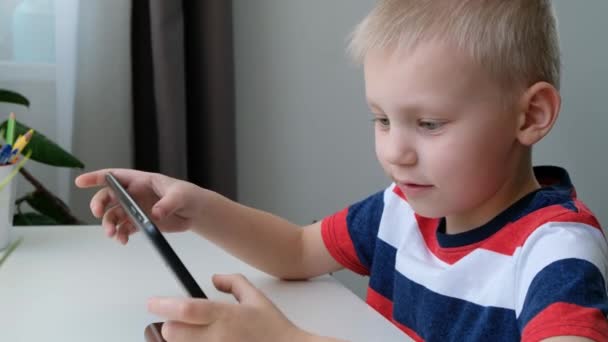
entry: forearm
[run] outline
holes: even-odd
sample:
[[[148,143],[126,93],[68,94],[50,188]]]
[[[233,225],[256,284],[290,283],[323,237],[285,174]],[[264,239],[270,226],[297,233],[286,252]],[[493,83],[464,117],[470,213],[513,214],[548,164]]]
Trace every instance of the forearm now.
[[[234,256],[263,271],[280,278],[287,279],[295,279],[302,278],[302,231],[300,227],[286,220],[271,214],[239,204],[213,192],[206,193],[200,216],[192,230],[221,247]]]

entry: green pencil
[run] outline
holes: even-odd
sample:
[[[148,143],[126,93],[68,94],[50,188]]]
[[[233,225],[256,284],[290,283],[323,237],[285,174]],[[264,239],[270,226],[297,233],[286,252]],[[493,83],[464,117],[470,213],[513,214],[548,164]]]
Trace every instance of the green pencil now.
[[[12,146],[14,141],[15,121],[16,117],[14,113],[11,113],[7,124],[6,139],[7,144],[11,145]]]

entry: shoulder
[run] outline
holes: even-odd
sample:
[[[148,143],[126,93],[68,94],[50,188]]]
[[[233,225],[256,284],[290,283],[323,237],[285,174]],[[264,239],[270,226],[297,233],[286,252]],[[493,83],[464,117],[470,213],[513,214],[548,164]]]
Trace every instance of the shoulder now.
[[[602,340],[608,336],[608,325],[606,319],[608,304],[606,293],[606,281],[608,273],[608,245],[601,228],[579,220],[569,221],[563,220],[546,222],[532,232],[518,252],[516,271],[516,315],[524,336],[531,339],[541,336],[576,335],[592,337],[602,336]]]
[[[591,263],[605,275],[606,271],[606,262],[608,258],[608,244],[603,230],[593,214],[579,202],[576,210],[565,208],[548,208],[547,213],[538,215],[539,222],[528,229],[522,228],[522,230],[528,230],[523,240],[519,251],[518,264],[520,268],[525,268],[528,276],[532,276],[554,262],[567,259],[576,259]]]
[[[533,258],[537,260],[544,259],[548,262],[554,259],[567,258],[580,258],[604,265],[608,251],[608,244],[603,230],[593,214],[584,207],[578,207],[579,203],[576,210],[565,208],[548,208],[545,213],[538,213],[537,217],[538,221],[529,227],[522,227],[522,230],[527,230],[521,246],[521,259]]]
[[[517,313],[521,310],[525,302],[530,301],[532,296],[551,293],[558,294],[565,292],[569,293],[563,300],[570,300],[569,296],[577,295],[592,287],[591,281],[596,283],[598,291],[605,292],[605,283],[608,272],[608,244],[601,227],[592,224],[587,218],[578,216],[575,220],[559,220],[565,218],[561,215],[540,225],[529,234],[522,245],[516,252],[516,276],[519,295]]]
[[[562,252],[568,252],[568,250],[554,250],[559,246],[563,246],[574,241],[584,244],[589,243],[595,245],[601,249],[605,247],[606,240],[602,229],[598,221],[590,210],[581,202],[577,200],[549,205],[529,212],[513,221],[509,222],[490,238],[483,243],[481,247],[506,255],[513,256],[517,253],[521,257],[525,257],[528,251],[535,251],[548,248],[552,252],[558,254]]]

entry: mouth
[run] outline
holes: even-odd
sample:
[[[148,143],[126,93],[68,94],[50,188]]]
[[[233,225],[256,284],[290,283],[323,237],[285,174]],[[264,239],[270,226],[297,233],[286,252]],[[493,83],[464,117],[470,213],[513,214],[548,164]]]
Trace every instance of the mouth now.
[[[408,188],[429,188],[433,186],[431,185],[425,184],[409,183],[403,183],[399,185]]]
[[[407,182],[405,183],[398,183],[398,187],[407,195],[413,195],[418,194],[431,189],[435,186],[427,184],[425,184],[411,183]]]

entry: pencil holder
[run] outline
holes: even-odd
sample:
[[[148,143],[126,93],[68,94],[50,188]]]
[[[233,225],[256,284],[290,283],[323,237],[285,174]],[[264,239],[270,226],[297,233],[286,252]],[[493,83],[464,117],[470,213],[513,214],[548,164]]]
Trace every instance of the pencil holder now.
[[[11,241],[11,235],[10,233],[12,229],[13,219],[13,213],[15,205],[16,187],[14,178],[5,183],[8,178],[16,167],[15,164],[10,164],[6,165],[0,165],[0,186],[5,185],[0,190],[0,250],[5,249]]]

